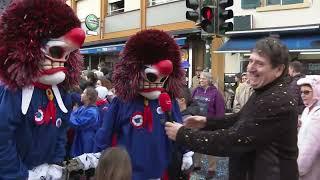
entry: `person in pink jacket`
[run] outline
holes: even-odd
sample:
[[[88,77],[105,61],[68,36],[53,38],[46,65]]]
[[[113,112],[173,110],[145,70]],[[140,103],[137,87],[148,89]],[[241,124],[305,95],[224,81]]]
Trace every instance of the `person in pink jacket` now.
[[[306,107],[303,112],[301,118],[301,126],[298,135],[298,143],[299,153],[298,158],[299,180],[320,180],[320,75],[310,75],[297,81],[297,83],[300,87],[301,95],[303,102]]]

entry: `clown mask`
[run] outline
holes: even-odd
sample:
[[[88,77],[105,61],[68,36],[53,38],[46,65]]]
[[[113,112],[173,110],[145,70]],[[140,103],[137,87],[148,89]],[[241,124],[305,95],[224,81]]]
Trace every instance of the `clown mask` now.
[[[139,94],[140,94],[150,100],[158,99],[159,95],[165,90],[164,87],[166,81],[169,77],[173,70],[173,66],[171,61],[169,60],[163,60],[151,65],[146,65],[144,69],[141,73],[143,78],[140,80],[139,85]]]
[[[45,55],[45,60],[42,65],[41,77],[39,78],[38,82],[47,85],[56,85],[64,81],[65,77],[66,77],[65,73],[67,69],[64,67],[64,63],[68,60],[68,56],[74,51],[78,50],[84,42],[85,36],[84,31],[80,28],[74,28],[68,32],[63,36],[56,39],[50,39],[45,45],[42,50]]]

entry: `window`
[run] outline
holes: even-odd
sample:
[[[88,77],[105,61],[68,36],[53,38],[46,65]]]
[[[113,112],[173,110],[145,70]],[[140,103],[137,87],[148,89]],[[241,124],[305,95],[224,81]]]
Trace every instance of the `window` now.
[[[241,3],[241,8],[244,9],[253,9],[260,6],[261,2],[261,0],[242,0]]]
[[[148,2],[148,6],[152,6],[168,3],[176,1],[180,1],[178,0],[149,0]]]
[[[108,15],[113,15],[121,13],[125,12],[124,11],[124,0],[113,0],[115,1],[110,1],[108,8],[109,6],[109,10]]]
[[[262,7],[276,5],[288,5],[304,3],[304,0],[241,0],[241,8],[244,9],[254,9],[258,7]]]
[[[267,6],[270,5],[282,5],[295,4],[302,3],[305,1],[303,0],[266,0],[266,4]]]

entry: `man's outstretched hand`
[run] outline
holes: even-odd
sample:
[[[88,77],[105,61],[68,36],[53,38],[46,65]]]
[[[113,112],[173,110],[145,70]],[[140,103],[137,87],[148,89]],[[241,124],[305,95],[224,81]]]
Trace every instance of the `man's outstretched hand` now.
[[[205,127],[206,125],[207,120],[206,117],[202,116],[190,116],[185,119],[184,118],[184,123],[183,123],[185,127],[189,128],[200,129]]]

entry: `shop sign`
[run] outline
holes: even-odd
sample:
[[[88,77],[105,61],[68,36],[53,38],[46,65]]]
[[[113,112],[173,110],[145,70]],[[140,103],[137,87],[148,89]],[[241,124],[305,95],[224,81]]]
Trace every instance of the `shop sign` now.
[[[93,14],[89,14],[85,19],[85,24],[87,28],[91,31],[94,31],[98,29],[99,25],[99,20],[97,16]]]

